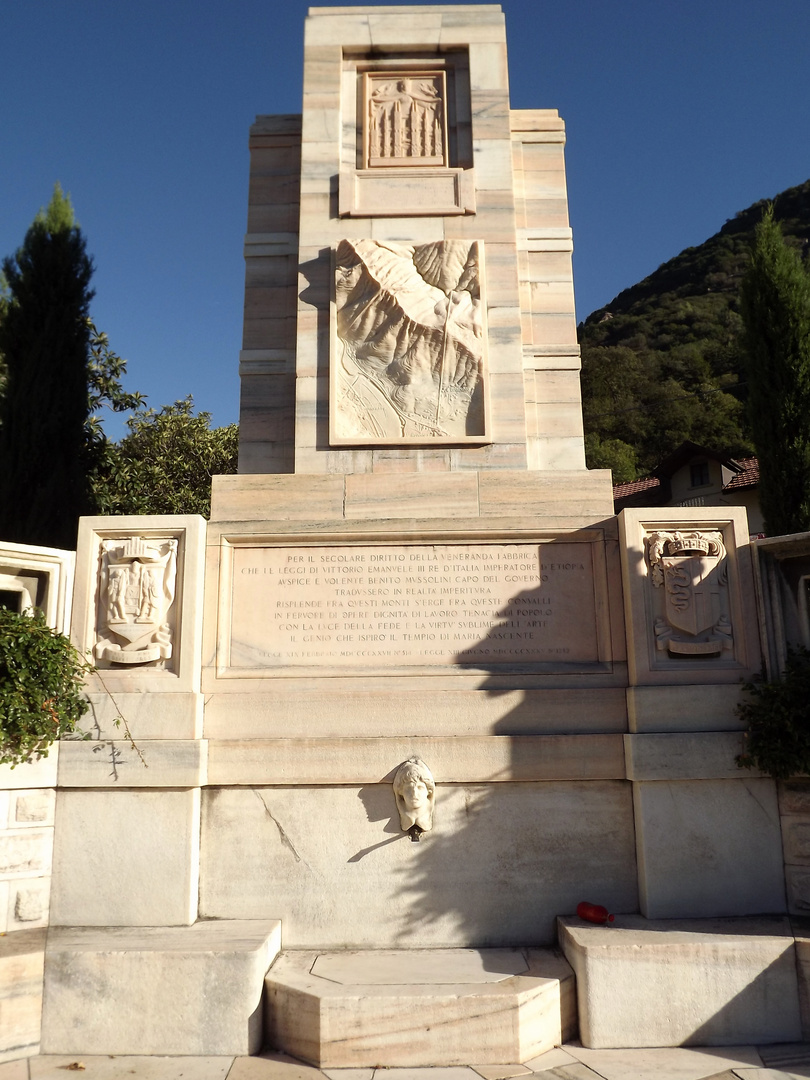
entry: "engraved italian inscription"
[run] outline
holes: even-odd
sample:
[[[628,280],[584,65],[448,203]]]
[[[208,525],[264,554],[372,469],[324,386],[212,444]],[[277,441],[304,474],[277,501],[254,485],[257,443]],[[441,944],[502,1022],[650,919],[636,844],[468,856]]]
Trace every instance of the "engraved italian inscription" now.
[[[175,594],[177,539],[149,539],[133,536],[128,538],[102,541],[99,592],[100,619],[94,651],[96,658],[116,664],[136,665],[167,659],[172,656],[172,634],[168,618]]]
[[[477,241],[450,240],[419,245],[407,245],[368,240],[343,240],[335,256],[335,330],[331,390],[331,441],[338,443],[421,443],[479,441],[486,438],[484,367],[484,308],[481,295],[481,247]]]
[[[443,71],[421,72],[367,72],[364,79],[365,95],[364,139],[366,151],[366,166],[370,168],[392,166],[447,166],[447,131],[445,75]]]
[[[592,557],[590,544],[556,542],[539,544],[357,546],[284,548],[240,546],[234,549],[229,668],[269,670],[310,665],[316,674],[338,667],[436,666],[465,665],[484,667],[513,664],[586,663],[598,660]]]
[[[657,597],[654,630],[657,649],[675,657],[715,657],[732,648],[733,638],[728,606],[727,556],[721,533],[717,530],[689,531],[655,531],[646,538],[647,559],[650,569],[650,580],[654,590],[661,590]]]

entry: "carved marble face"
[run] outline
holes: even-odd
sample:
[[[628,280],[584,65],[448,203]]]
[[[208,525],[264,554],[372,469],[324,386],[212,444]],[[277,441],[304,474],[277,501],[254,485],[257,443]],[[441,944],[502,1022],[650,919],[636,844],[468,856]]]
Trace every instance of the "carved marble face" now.
[[[401,785],[401,796],[406,807],[411,811],[415,811],[420,809],[428,804],[429,798],[427,785],[412,771]]]
[[[393,786],[402,829],[406,831],[416,824],[423,831],[429,831],[432,827],[432,821],[435,793],[435,783],[428,767],[419,758],[412,758],[402,764],[396,774]]]

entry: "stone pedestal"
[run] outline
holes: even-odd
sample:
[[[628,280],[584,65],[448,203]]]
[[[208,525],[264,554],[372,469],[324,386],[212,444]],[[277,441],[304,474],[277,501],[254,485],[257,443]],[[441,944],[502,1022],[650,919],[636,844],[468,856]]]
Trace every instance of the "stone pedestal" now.
[[[189,927],[52,929],[48,943],[42,1049],[44,1053],[106,1054],[241,1055],[255,1053],[262,1046],[261,983],[280,946],[280,923],[265,921],[210,921]]]
[[[284,952],[267,975],[267,1030],[271,1045],[323,1068],[443,1066],[470,1064],[510,1064],[529,1060],[572,1036],[576,1026],[572,971],[563,958],[548,950],[431,950],[418,949],[406,951]]]
[[[559,919],[560,943],[576,974],[580,1032],[583,1046],[595,1048],[796,1042],[801,1036],[794,938],[787,918],[678,920],[647,920],[640,917],[620,916],[609,927],[599,927],[571,918]]]

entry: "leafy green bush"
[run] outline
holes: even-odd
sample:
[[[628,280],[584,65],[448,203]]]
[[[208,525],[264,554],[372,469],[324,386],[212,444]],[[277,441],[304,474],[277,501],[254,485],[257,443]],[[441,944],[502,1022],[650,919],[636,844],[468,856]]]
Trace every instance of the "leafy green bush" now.
[[[42,612],[20,614],[0,607],[0,764],[10,763],[14,765],[47,755],[49,746],[72,731],[89,707],[81,692],[84,675],[91,669],[67,638],[48,627]]]
[[[748,726],[745,751],[735,759],[740,767],[749,769],[756,768],[780,780],[793,775],[810,773],[810,651],[801,649],[788,655],[784,674],[779,681],[747,683],[744,687],[748,697],[737,709],[738,715]]]

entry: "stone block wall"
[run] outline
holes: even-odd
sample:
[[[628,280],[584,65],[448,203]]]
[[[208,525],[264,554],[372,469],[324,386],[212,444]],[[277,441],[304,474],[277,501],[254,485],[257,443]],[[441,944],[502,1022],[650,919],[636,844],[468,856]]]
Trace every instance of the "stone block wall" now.
[[[793,915],[810,916],[810,779],[795,778],[778,783],[779,802],[788,904],[788,909]]]
[[[0,954],[0,1061],[36,1054],[39,1048],[45,940],[49,917],[55,811],[55,792],[59,746],[54,746],[47,757],[19,766],[0,765]],[[51,628],[67,634],[70,621],[74,575],[75,552],[18,544],[0,543],[0,587],[6,595],[5,603],[22,611],[34,606],[43,612]]]

